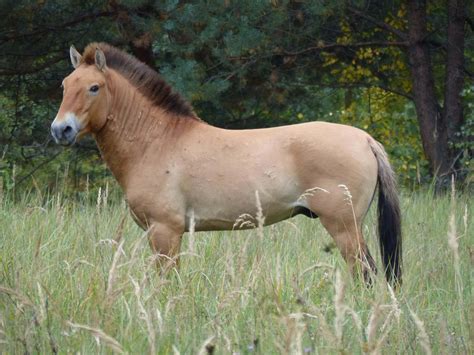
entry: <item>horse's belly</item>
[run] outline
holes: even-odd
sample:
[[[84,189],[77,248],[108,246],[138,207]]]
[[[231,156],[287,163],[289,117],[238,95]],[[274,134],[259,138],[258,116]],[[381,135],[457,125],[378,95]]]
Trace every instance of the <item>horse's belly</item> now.
[[[248,197],[239,201],[239,196],[234,196],[233,200],[220,202],[215,200],[213,204],[204,204],[191,208],[187,214],[187,221],[194,220],[194,227],[196,231],[225,230],[252,229],[261,224],[266,225],[272,224],[288,218],[295,214],[295,209],[297,206],[297,195],[292,198],[285,196],[278,200],[267,200],[259,194],[258,201],[255,193],[253,198]]]
[[[193,219],[190,215],[187,219],[191,222],[187,226],[186,230],[190,230],[191,223],[194,223],[194,231],[235,230],[243,230],[256,228],[257,226],[262,225],[266,226],[283,220],[291,217],[295,214],[293,208],[283,211],[279,211],[279,213],[267,214],[263,212],[260,216],[258,213],[249,214],[251,213],[243,213],[234,217],[236,218],[218,217],[208,217],[204,218],[196,215]]]

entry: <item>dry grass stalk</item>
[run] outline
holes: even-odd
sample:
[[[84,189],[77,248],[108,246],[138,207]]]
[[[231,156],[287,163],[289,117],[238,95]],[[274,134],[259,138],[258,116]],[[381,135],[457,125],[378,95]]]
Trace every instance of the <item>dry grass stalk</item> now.
[[[351,208],[354,224],[357,235],[359,236],[359,230],[354,208],[353,203],[353,198],[351,193],[349,189],[346,185],[342,184],[340,184],[337,186],[344,190],[345,200],[347,203]]]
[[[302,339],[306,326],[303,320],[304,314],[300,313],[294,313],[287,316],[286,318],[287,330],[285,341],[285,349],[288,354],[303,354],[303,348]]]
[[[299,304],[309,311],[300,313],[305,317],[309,318],[313,320],[318,320],[318,327],[322,335],[321,339],[322,338],[326,340],[329,345],[337,344],[338,340],[336,336],[333,332],[331,328],[326,321],[325,317],[321,311],[307,300],[298,288],[296,282],[293,282],[293,288],[295,293]],[[284,348],[280,350],[284,353]]]
[[[109,306],[111,305],[115,297],[114,292],[114,286],[116,279],[116,274],[118,262],[120,258],[121,255],[124,254],[123,248],[124,240],[122,240],[118,246],[114,254],[112,263],[108,274],[108,278],[106,291],[105,298],[106,305]]]
[[[112,337],[108,335],[99,328],[95,328],[85,325],[74,323],[70,321],[66,321],[68,325],[73,328],[88,331],[94,337],[100,345],[100,340],[107,346],[114,351],[118,353],[124,353],[123,347],[117,340]]]
[[[38,295],[40,303],[39,310],[39,317],[37,317],[39,323],[42,323],[45,318],[46,320],[47,315],[46,314],[46,300],[43,293],[42,288],[39,282],[35,283],[37,284]]]
[[[303,202],[301,201],[308,199],[306,198],[312,197],[314,196],[316,192],[320,191],[326,193],[331,193],[327,190],[319,187],[314,187],[304,191],[303,194],[301,194],[297,200],[297,202]]]
[[[468,221],[468,206],[469,205],[465,204],[464,209],[463,221],[464,229],[464,235],[467,235]]]
[[[257,211],[256,215],[257,225],[257,233],[261,240],[263,239],[263,228],[265,224],[265,218],[263,214],[263,211],[259,195],[259,193],[256,189],[255,194]]]
[[[161,335],[164,331],[164,321],[161,313],[159,309],[157,308],[156,307],[155,311],[158,328],[158,331]]]
[[[400,317],[402,312],[401,309],[398,299],[396,297],[395,293],[393,289],[389,283],[386,283],[387,286],[389,291],[390,297],[392,302],[391,307],[392,305],[392,310],[396,319],[399,324],[400,321]]]
[[[151,315],[147,311],[142,302],[141,297],[141,293],[142,293],[141,289],[140,284],[136,281],[130,276],[129,276],[132,283],[134,285],[135,293],[137,299],[137,303],[139,310],[140,318],[145,321],[146,326],[148,335],[147,339],[149,344],[149,353],[153,355],[156,354],[156,335],[154,329],[153,321]]]
[[[465,327],[464,312],[465,307],[463,297],[463,287],[461,269],[460,263],[459,246],[456,223],[456,216],[455,212],[456,208],[456,195],[455,186],[454,175],[452,175],[451,188],[451,211],[449,219],[448,236],[448,245],[452,251],[453,255],[454,268],[455,274],[455,285],[458,298],[459,308],[459,318],[461,322],[461,327],[464,328]],[[467,231],[467,208],[463,217],[465,230]]]
[[[180,353],[176,346],[174,345],[172,345],[173,354],[176,355],[180,355]]]
[[[253,216],[247,213],[244,213],[237,217],[236,221],[234,222],[233,229],[256,228],[255,219]]]
[[[377,303],[373,306],[368,325],[366,330],[367,342],[368,349],[366,350],[371,354],[380,354],[382,346],[386,339],[391,328],[390,326],[395,313],[391,305],[381,305]],[[383,323],[382,326],[379,326],[379,321],[383,312],[385,308],[389,308],[390,310]],[[377,339],[377,330],[380,334]]]
[[[375,303],[372,309],[367,326],[366,330],[366,334],[368,346],[369,353],[376,354],[378,353],[377,349],[375,345],[376,341],[375,341],[377,333],[379,319],[381,314],[381,309],[379,304]]]
[[[335,267],[327,263],[317,263],[309,267],[302,271],[298,278],[302,278],[305,274],[316,269],[322,269],[320,268],[331,270],[329,271],[333,271]]]
[[[244,241],[241,246],[239,251],[235,253],[232,253],[231,249],[227,249],[225,257],[226,273],[230,278],[233,283],[240,283],[240,281],[235,275],[241,275],[245,274],[247,257],[248,257],[247,249],[251,240],[250,233],[244,236]],[[241,226],[246,223],[241,222],[247,220],[247,226],[250,228],[255,228],[256,226],[255,222],[251,222],[247,219],[253,219],[255,218],[249,214],[241,214],[236,220],[233,226],[233,229],[240,225]]]
[[[118,244],[122,240],[123,236],[123,232],[125,224],[127,217],[125,210],[122,214],[119,224],[114,237],[113,238],[114,241]]]
[[[142,233],[142,235],[136,241],[131,249],[130,256],[130,261],[132,262],[136,260],[138,258],[137,255],[140,248],[141,246],[142,248],[143,241],[148,240],[148,236],[150,231],[150,229],[149,229]]]
[[[335,335],[332,331],[331,328],[326,321],[325,317],[319,309],[311,305],[310,306],[306,305],[310,308],[310,311],[315,314],[305,313],[303,313],[304,316],[310,318],[319,320],[318,325],[319,329],[321,332],[324,339],[327,339],[327,343],[330,344],[335,344],[337,343],[337,339]]]
[[[87,198],[89,198],[90,193],[89,188],[90,190],[89,174],[86,175],[86,180],[85,189]]]
[[[456,275],[459,267],[459,245],[457,235],[456,225],[455,218],[455,193],[454,176],[452,181],[451,198],[451,211],[449,219],[448,240],[448,244],[451,249],[453,253],[454,259],[454,265],[456,269]]]
[[[426,331],[423,321],[409,308],[410,313],[412,317],[419,332],[418,334],[421,346],[427,355],[431,355],[432,354],[429,337]]]
[[[107,207],[108,203],[109,191],[109,184],[110,183],[106,182],[106,185],[104,193],[102,199],[102,205],[103,207]]]
[[[373,306],[367,327],[366,332],[368,347],[368,352],[372,354],[380,354],[382,346],[391,329],[392,321],[394,318],[399,323],[401,314],[402,312],[398,300],[395,295],[393,288],[387,282],[391,303],[388,305],[381,305],[377,303]],[[389,309],[389,311],[385,318],[383,324],[379,327],[379,321],[384,309]],[[378,330],[380,334],[377,340],[376,338]]]
[[[439,339],[440,339],[439,343],[440,347],[439,352],[441,354],[450,354],[447,350],[447,345],[449,341],[448,338],[449,338],[447,326],[446,322],[442,317],[439,321],[440,325]]]
[[[263,236],[263,227],[265,224],[265,219],[258,191],[256,189],[255,194],[257,211],[255,217],[248,213],[244,213],[238,216],[233,225],[233,229],[239,229],[250,228],[248,229],[258,228],[259,232],[259,236]]]
[[[61,203],[62,199],[62,195],[60,191],[57,194],[56,199],[56,203],[55,209],[57,212],[59,218],[58,218],[62,223],[62,218],[63,216]]]
[[[16,164],[14,163],[12,168],[11,179],[12,185],[12,189],[13,195],[15,195],[16,185]]]
[[[391,323],[393,313],[389,313],[389,315],[387,316],[383,326],[382,327],[382,333],[376,343],[373,349],[373,354],[377,354],[381,353],[381,349],[386,339],[391,328],[386,326]]]
[[[340,349],[342,346],[343,327],[344,319],[346,308],[344,304],[345,286],[342,280],[341,274],[339,270],[336,270],[335,291],[334,301],[335,309],[335,314],[334,325],[335,333],[337,340],[337,344]]]
[[[211,354],[213,353],[215,349],[215,345],[213,343],[215,336],[211,336],[205,340],[202,345],[198,353],[198,355],[204,355]]]
[[[2,286],[0,286],[0,293],[3,293],[8,295],[16,299],[20,304],[20,305],[25,306],[34,307],[34,305],[28,298],[17,291],[13,289]]]
[[[195,254],[195,247],[194,242],[195,242],[194,238],[195,228],[195,217],[194,210],[192,210],[191,213],[189,224],[188,243],[189,247],[188,249],[190,254]]]
[[[39,234],[35,247],[34,258],[35,262],[36,261],[40,255],[41,246],[42,242],[43,234]]]
[[[100,210],[102,198],[102,188],[100,187],[99,186],[97,198],[96,205],[97,210]]]

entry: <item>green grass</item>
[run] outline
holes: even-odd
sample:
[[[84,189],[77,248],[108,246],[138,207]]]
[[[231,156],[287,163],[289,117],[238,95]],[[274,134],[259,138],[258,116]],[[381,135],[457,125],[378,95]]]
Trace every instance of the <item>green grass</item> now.
[[[99,208],[91,204],[64,200],[59,197],[43,198],[28,196],[14,203],[4,197],[0,204],[0,353],[73,353],[109,353],[116,350],[131,353],[187,353],[210,352],[213,347],[216,353],[361,353],[365,352],[400,353],[470,353],[474,352],[473,335],[474,226],[472,222],[473,196],[457,196],[452,210],[450,197],[434,197],[422,192],[404,195],[402,199],[404,242],[404,285],[392,295],[380,275],[370,290],[351,278],[342,259],[318,221],[298,217],[266,228],[262,231],[195,233],[192,244],[185,235],[180,270],[164,277],[156,272],[145,234],[133,223],[124,204],[120,202]],[[373,208],[364,228],[373,255],[379,255]],[[449,235],[457,237],[459,261],[456,258],[456,248],[449,244]],[[455,224],[448,224],[451,215]]]

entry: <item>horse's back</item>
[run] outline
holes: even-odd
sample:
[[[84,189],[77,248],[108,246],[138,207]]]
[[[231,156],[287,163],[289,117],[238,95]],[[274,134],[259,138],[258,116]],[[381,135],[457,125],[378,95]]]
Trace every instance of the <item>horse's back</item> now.
[[[263,145],[268,145],[272,147],[271,153],[262,159],[267,159],[290,156],[293,164],[292,168],[306,186],[314,183],[316,178],[319,181],[329,180],[341,184],[349,184],[355,180],[365,183],[373,180],[377,170],[377,164],[369,143],[373,138],[363,130],[345,125],[318,121],[288,126],[277,127],[261,130],[255,130],[254,133],[263,141]]]
[[[237,217],[244,213],[252,213],[256,208],[256,199],[255,192],[259,191],[259,198],[269,223],[290,217],[299,208],[306,208],[304,194],[315,188],[329,191],[329,195],[320,191],[315,193],[322,205],[335,209],[340,207],[334,201],[342,201],[339,197],[344,192],[339,185],[346,185],[353,193],[356,205],[361,195],[361,204],[368,204],[367,196],[372,194],[376,184],[377,166],[369,145],[370,136],[361,130],[348,126],[322,122],[315,122],[289,126],[252,130],[224,130],[208,126],[196,134],[194,139],[188,142],[188,152],[179,159],[184,166],[181,185],[186,201],[197,217],[202,217],[203,229],[212,227],[218,229],[231,226]],[[320,210],[311,212],[319,214]]]

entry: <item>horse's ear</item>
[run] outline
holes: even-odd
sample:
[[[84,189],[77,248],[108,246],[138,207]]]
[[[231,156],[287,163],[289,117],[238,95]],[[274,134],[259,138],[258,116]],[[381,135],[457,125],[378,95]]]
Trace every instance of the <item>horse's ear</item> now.
[[[101,49],[100,48],[96,48],[95,57],[95,63],[98,69],[102,71],[105,71],[106,67],[106,60],[105,55]]]
[[[74,68],[77,68],[80,64],[81,59],[82,57],[81,55],[76,49],[73,45],[71,45],[70,50],[70,56],[71,62]]]

